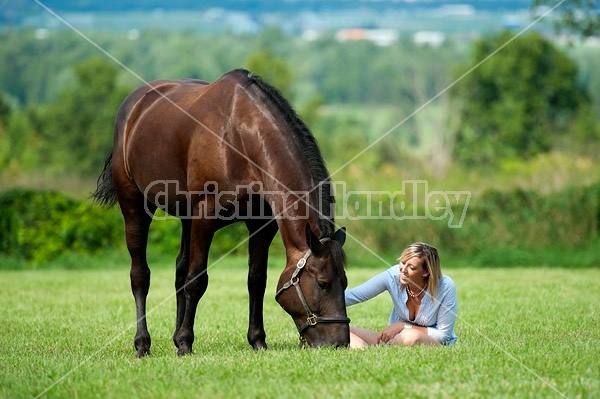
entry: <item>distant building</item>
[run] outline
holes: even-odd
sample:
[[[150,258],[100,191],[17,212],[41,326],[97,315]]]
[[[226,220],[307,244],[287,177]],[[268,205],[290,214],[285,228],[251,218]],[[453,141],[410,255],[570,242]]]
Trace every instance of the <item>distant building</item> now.
[[[472,5],[466,4],[454,4],[452,5],[443,5],[438,8],[435,12],[435,14],[442,17],[455,16],[464,17],[471,16],[475,15],[476,11]]]
[[[360,28],[358,29],[342,29],[337,32],[336,35],[337,40],[342,41],[364,40],[373,42],[380,46],[388,46],[394,43],[398,40],[398,31],[391,29],[364,29]]]
[[[445,36],[442,32],[436,31],[418,31],[413,36],[413,42],[418,45],[428,45],[433,47],[437,47],[441,45],[445,40]]]

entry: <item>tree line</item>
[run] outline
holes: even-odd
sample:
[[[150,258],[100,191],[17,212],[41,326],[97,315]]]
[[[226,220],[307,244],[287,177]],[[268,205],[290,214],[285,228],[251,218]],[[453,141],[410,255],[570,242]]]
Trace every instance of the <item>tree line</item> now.
[[[457,259],[468,255],[481,256],[481,265],[512,260],[529,264],[545,263],[566,247],[572,250],[595,248],[599,220],[598,170],[600,87],[595,73],[600,62],[591,49],[559,46],[536,32],[515,38],[510,31],[491,35],[467,45],[449,42],[440,47],[418,47],[407,39],[386,48],[366,42],[340,42],[329,36],[309,43],[274,29],[253,37],[230,35],[207,36],[181,32],[144,32],[136,42],[114,33],[96,33],[92,39],[144,79],[193,77],[211,81],[233,68],[246,67],[273,84],[290,100],[317,138],[334,180],[347,182],[347,189],[397,190],[404,179],[429,179],[431,190],[460,187],[474,192],[463,228],[450,230],[447,220],[342,221],[356,239],[378,252],[386,253],[396,251],[398,243],[419,240],[434,241]],[[113,118],[122,99],[141,81],[68,32],[55,33],[40,41],[29,31],[5,34],[0,43],[0,181],[34,174],[50,181],[64,175],[86,178],[88,194],[112,144]],[[1,253],[42,262],[70,251],[97,253],[122,242],[122,221],[116,210],[106,211],[90,207],[88,202],[44,192],[5,191],[0,196]],[[166,251],[178,248],[178,223],[154,223],[151,247]],[[243,227],[225,232],[217,241],[217,250],[225,252],[246,237]],[[508,45],[477,67],[479,62],[509,41]],[[354,259],[360,258],[360,248],[347,249]],[[421,210],[427,203],[410,204]]]
[[[214,80],[225,72],[238,67],[248,67],[279,88],[307,121],[324,147],[333,150],[326,156],[335,164],[352,157],[398,121],[407,120],[364,161],[375,168],[411,154],[427,160],[433,175],[442,175],[450,163],[457,162],[466,166],[496,164],[503,159],[528,159],[550,151],[566,151],[578,155],[595,156],[599,135],[600,85],[596,74],[580,75],[580,68],[600,70],[600,63],[581,49],[572,57],[573,49],[558,46],[536,32],[523,35],[475,69],[471,68],[512,38],[513,33],[505,32],[485,37],[470,45],[448,42],[439,47],[417,46],[406,38],[391,46],[381,47],[369,42],[340,42],[331,36],[308,42],[275,29],[268,29],[256,36],[234,35],[201,35],[188,32],[143,32],[137,41],[128,40],[118,33],[94,32],[90,38],[139,76],[132,75],[71,32],[54,32],[42,40],[36,39],[31,31],[4,32],[0,46],[0,174],[25,174],[41,170],[50,174],[75,173],[85,176],[95,175],[112,143],[112,125],[116,109],[128,92],[144,80],[187,77]],[[428,107],[408,118],[409,114],[429,101]]]

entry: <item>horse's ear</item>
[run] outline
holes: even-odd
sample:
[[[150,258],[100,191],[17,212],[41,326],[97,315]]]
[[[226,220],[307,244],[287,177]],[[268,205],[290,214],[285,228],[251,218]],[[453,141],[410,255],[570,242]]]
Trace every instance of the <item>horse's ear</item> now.
[[[336,241],[342,246],[344,245],[346,238],[346,229],[345,227],[341,227],[338,231],[335,232],[332,238],[335,242]]]
[[[318,256],[323,253],[324,249],[325,251],[325,246],[320,242],[319,238],[315,235],[310,227],[310,226],[307,222],[306,227],[306,238],[308,246],[312,253]]]

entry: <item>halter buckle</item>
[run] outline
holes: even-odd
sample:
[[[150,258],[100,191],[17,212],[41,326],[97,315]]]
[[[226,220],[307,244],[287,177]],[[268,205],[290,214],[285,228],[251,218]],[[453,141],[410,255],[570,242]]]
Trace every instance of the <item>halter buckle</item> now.
[[[306,265],[307,259],[308,258],[303,257],[298,260],[297,265],[296,264],[297,269],[301,269]]]
[[[307,323],[311,326],[315,326],[317,324],[318,320],[317,316],[314,314],[310,315],[309,315],[307,319]]]

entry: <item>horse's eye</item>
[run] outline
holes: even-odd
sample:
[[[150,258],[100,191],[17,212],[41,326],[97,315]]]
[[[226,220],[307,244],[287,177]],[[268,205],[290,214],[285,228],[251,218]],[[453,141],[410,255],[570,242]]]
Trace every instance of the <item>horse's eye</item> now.
[[[327,283],[326,281],[318,280],[317,283],[319,287],[319,288],[324,289],[328,288],[327,287]]]

